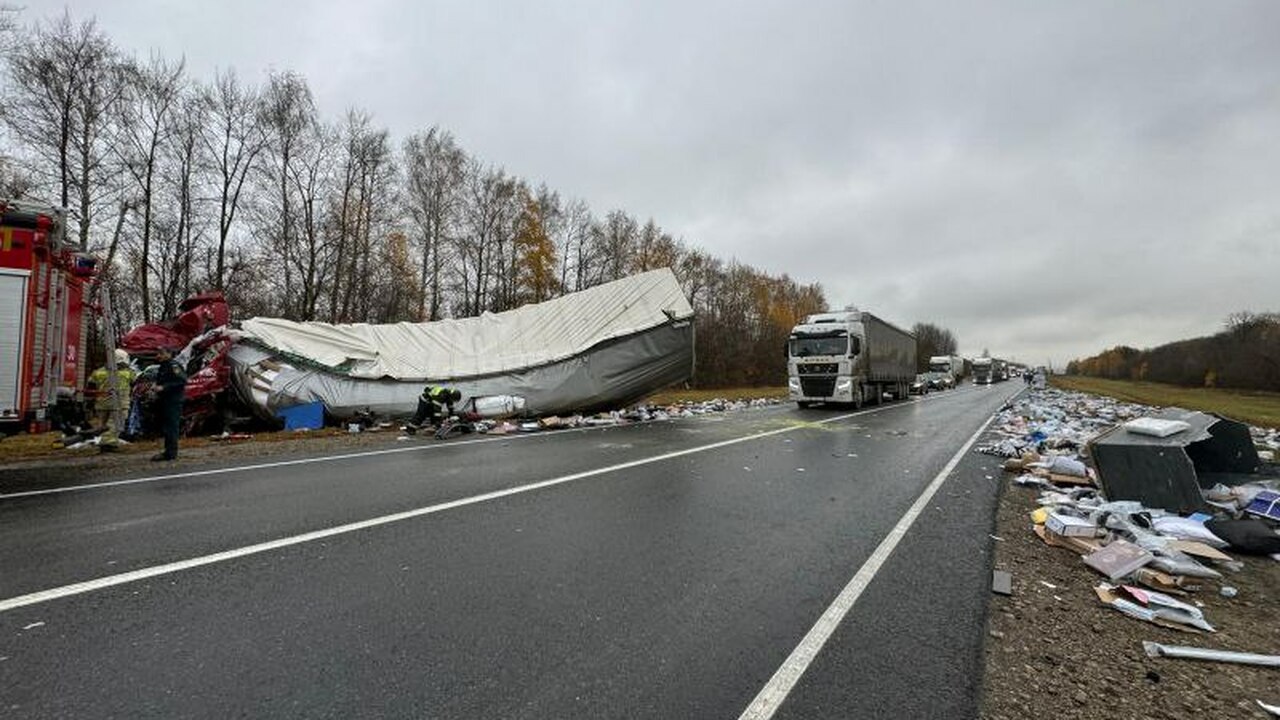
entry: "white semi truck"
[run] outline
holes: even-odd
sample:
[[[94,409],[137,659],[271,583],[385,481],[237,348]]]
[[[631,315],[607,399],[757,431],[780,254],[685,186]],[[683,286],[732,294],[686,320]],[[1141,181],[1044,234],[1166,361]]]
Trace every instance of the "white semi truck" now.
[[[972,360],[973,383],[978,384],[991,384],[1009,379],[1007,361],[998,358],[980,357]]]
[[[964,359],[959,356],[931,356],[929,360],[929,372],[931,376],[945,375],[949,377],[951,386],[958,385],[964,373]]]
[[[993,359],[988,357],[981,357],[973,359],[972,363],[973,383],[979,385],[986,384],[990,384],[994,381],[993,374]]]
[[[879,403],[886,392],[898,399],[905,399],[916,374],[916,340],[913,335],[867,312],[847,310],[810,315],[792,330],[787,346],[789,397],[803,408],[818,402],[848,404],[859,407],[867,403]]]

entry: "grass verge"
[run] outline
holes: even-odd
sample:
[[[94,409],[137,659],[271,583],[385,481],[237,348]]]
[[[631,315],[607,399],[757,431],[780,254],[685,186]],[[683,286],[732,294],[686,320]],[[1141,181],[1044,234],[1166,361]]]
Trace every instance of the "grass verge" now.
[[[1107,396],[1126,401],[1163,407],[1172,406],[1215,413],[1256,426],[1280,429],[1280,394],[1207,388],[1192,388],[1149,382],[1123,381],[1077,376],[1054,376],[1050,383],[1058,388]]]
[[[60,442],[61,434],[57,432],[48,432],[34,435],[22,434],[4,438],[0,443],[0,467],[10,463],[53,458],[66,459],[97,456],[102,452],[97,446],[68,451]],[[348,435],[346,431],[336,428],[325,428],[309,432],[283,431],[267,431],[251,433],[253,442],[289,442],[318,437]],[[148,438],[123,445],[112,455],[150,455],[163,449],[159,438]],[[242,441],[219,442],[206,435],[200,435],[180,438],[180,450],[216,446],[230,446]]]

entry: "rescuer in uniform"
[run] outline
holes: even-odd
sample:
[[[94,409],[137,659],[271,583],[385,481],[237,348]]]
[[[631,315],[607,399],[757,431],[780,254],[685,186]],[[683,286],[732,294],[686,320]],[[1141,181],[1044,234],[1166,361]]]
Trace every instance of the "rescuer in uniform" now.
[[[186,380],[186,374],[180,363],[175,359],[173,351],[168,348],[162,348],[156,353],[159,364],[155,380],[157,391],[155,407],[164,441],[164,450],[152,457],[152,461],[171,461],[177,458],[181,414]]]
[[[118,402],[122,410],[121,425],[124,419],[123,414],[128,412],[132,384],[138,375],[129,364],[130,360],[128,353],[118,347],[114,352],[116,371],[116,388],[111,388],[108,368],[104,365],[89,375],[88,382],[95,390],[95,398],[93,408],[94,427],[106,427],[104,442],[111,442],[120,429],[112,424],[113,414]]]
[[[454,414],[454,404],[461,399],[461,393],[457,390],[442,386],[427,385],[418,400],[417,409],[415,414],[406,427],[410,432],[414,432],[425,425],[436,425],[436,417],[446,418]],[[442,409],[447,409],[447,413],[443,413]]]

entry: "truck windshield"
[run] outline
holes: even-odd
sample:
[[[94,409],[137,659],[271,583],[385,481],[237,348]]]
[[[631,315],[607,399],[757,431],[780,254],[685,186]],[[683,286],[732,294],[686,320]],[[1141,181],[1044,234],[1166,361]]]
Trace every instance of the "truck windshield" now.
[[[794,337],[790,340],[790,352],[793,357],[803,357],[817,355],[845,355],[848,347],[848,338],[845,334],[839,336],[816,336]]]
[[[930,372],[941,373],[949,372],[951,368],[949,362],[936,362],[930,364]]]

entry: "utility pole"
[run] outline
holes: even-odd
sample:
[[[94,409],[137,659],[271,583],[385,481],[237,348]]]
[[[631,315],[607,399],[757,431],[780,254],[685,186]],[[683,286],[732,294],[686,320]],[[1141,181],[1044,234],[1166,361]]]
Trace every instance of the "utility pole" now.
[[[118,370],[115,357],[116,341],[116,336],[111,307],[110,291],[106,284],[101,284],[101,300],[104,330],[103,334],[106,354],[107,383],[109,388],[111,408],[111,436],[109,440],[113,445],[123,427],[124,412],[123,407],[123,400],[120,396],[118,381]]]

